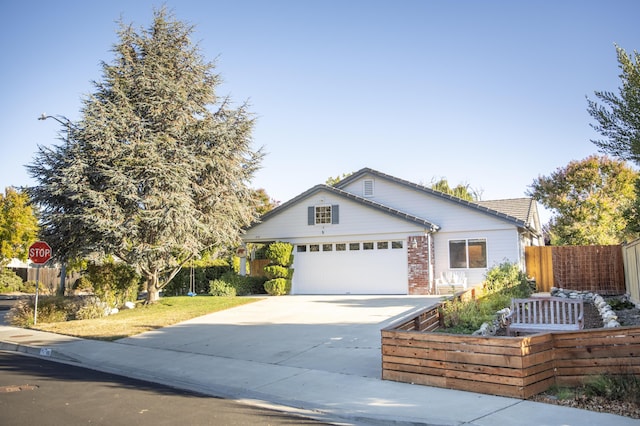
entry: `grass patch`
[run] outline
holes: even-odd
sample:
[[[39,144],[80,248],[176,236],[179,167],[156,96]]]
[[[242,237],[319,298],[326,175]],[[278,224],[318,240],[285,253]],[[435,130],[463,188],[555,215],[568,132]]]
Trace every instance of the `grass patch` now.
[[[200,316],[261,300],[257,298],[203,296],[194,297],[177,296],[161,298],[157,303],[150,305],[141,305],[131,310],[123,310],[116,314],[102,318],[48,323],[39,323],[31,328],[39,330],[84,338],[111,341],[171,325]]]

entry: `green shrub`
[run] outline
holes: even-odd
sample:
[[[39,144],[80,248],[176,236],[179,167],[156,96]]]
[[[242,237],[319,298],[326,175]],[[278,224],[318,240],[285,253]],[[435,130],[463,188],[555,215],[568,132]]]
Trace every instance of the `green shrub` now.
[[[8,293],[21,291],[21,288],[23,283],[21,278],[13,271],[7,268],[0,268],[0,293]]]
[[[236,296],[236,289],[225,281],[218,279],[210,281],[210,288],[209,293],[213,296],[217,296],[232,297]]]
[[[278,265],[286,267],[290,266],[293,262],[293,245],[289,243],[283,242],[274,242],[269,245],[266,251],[266,256],[271,262],[271,264]]]
[[[102,264],[94,264],[88,265],[86,275],[89,281],[93,284],[94,294],[98,297],[110,307],[121,307],[126,301],[136,301],[140,283],[140,277],[133,268],[123,263],[107,262]]]
[[[34,281],[26,281],[28,282],[23,282],[21,286],[19,291],[23,293],[34,294],[36,290],[36,282]]]
[[[444,326],[447,332],[462,334],[469,334],[479,329],[484,322],[488,322],[492,320],[495,311],[487,309],[487,305],[478,300],[453,300],[443,304],[441,308],[441,313],[444,314]]]
[[[93,290],[93,285],[90,280],[86,277],[82,276],[75,280],[75,281],[72,286],[73,291],[74,290],[81,291],[85,291],[92,292]]]
[[[486,294],[494,293],[505,292],[523,297],[527,297],[532,293],[525,273],[521,271],[517,264],[508,262],[503,262],[487,271],[484,282]]]
[[[266,281],[266,277],[259,277],[241,276],[232,271],[228,271],[222,275],[219,279],[235,289],[236,291],[236,295],[241,296],[256,294],[265,294],[264,283]]]
[[[271,279],[278,278],[289,278],[289,270],[287,267],[279,265],[268,265],[263,268],[266,274],[267,278]]]
[[[73,318],[77,320],[102,318],[109,315],[110,311],[110,307],[104,302],[97,297],[93,296],[89,296],[87,297],[80,297],[76,299],[76,303],[73,304],[72,314]]]
[[[289,293],[291,288],[291,281],[287,279],[283,278],[274,278],[276,279],[269,280],[264,283],[264,287],[268,294],[273,296],[284,295]]]
[[[44,296],[38,298],[38,306],[37,323],[46,323],[66,321],[70,315],[63,296]],[[15,303],[8,313],[7,316],[8,321],[11,325],[21,327],[29,327],[33,326],[34,314],[35,297],[31,297],[22,299]]]
[[[611,401],[621,400],[625,402],[636,404],[640,404],[640,378],[632,373],[618,375],[610,374],[603,374],[591,377],[585,382],[585,393],[589,396],[599,396]]]

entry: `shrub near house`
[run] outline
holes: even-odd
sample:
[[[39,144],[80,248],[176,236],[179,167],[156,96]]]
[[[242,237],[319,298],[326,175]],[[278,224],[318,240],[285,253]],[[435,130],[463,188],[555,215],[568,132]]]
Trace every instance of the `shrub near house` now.
[[[293,271],[290,267],[293,263],[293,244],[282,242],[276,242],[269,245],[266,251],[266,256],[271,262],[269,265],[264,267],[265,274],[270,279],[264,285],[266,292],[271,295],[280,295],[289,294],[291,289],[291,282]]]

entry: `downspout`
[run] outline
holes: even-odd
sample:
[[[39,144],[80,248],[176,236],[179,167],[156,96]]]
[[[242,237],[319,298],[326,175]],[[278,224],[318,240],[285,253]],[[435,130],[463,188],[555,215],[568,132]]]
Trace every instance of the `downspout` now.
[[[435,294],[435,288],[433,276],[433,270],[432,253],[431,246],[432,248],[431,239],[431,232],[426,233],[427,241],[428,264],[428,279],[429,287],[431,288],[432,294]]]

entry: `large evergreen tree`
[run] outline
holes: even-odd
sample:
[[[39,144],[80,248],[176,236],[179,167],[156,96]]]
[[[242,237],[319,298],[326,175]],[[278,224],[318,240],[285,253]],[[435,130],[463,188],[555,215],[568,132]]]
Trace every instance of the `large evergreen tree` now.
[[[594,155],[580,161],[572,161],[565,167],[558,169],[549,176],[543,176],[536,178],[527,193],[554,213],[548,226],[552,245],[619,244],[629,237],[628,221],[625,214],[632,204],[635,198],[634,184],[639,175],[622,161]]]
[[[244,105],[234,109],[227,98],[219,99],[215,93],[220,81],[214,65],[204,60],[197,46],[191,43],[192,27],[174,19],[165,9],[155,11],[152,25],[147,29],[136,30],[130,25],[120,24],[119,42],[114,47],[115,58],[111,64],[103,63],[103,79],[94,83],[95,92],[84,100],[81,119],[72,125],[67,142],[51,148],[41,147],[29,171],[39,184],[29,189],[33,199],[41,206],[45,237],[61,258],[74,258],[98,253],[114,255],[137,268],[145,279],[149,302],[156,301],[160,291],[189,259],[203,251],[230,246],[238,242],[240,230],[257,218],[254,193],[248,186],[261,161],[262,152],[252,150],[253,117]]]
[[[622,48],[616,46],[617,57],[621,71],[620,78],[622,85],[619,89],[619,95],[606,91],[596,91],[595,95],[602,103],[588,99],[588,112],[598,123],[591,126],[602,135],[605,139],[592,140],[603,152],[622,159],[631,161],[640,166],[640,54],[634,50],[633,56],[628,55]]]

